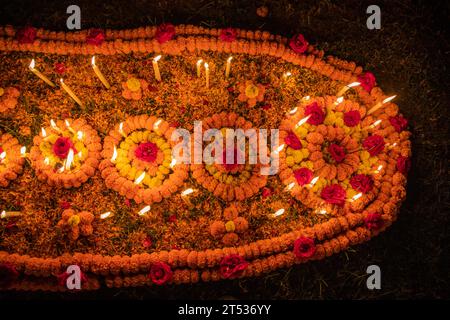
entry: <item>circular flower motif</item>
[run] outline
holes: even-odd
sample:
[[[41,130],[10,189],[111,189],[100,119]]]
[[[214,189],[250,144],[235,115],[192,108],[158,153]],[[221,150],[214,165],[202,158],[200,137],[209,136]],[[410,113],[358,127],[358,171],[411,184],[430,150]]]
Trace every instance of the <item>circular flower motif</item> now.
[[[167,122],[153,116],[142,115],[129,118],[124,122],[116,126],[105,139],[102,154],[104,159],[99,166],[107,187],[111,188],[129,199],[133,199],[138,203],[144,202],[148,204],[161,201],[165,198],[170,197],[172,193],[176,192],[188,176],[188,165],[180,163],[174,163],[172,156],[172,149],[178,142],[170,140],[174,129]]]
[[[82,119],[73,120],[67,119],[68,120],[55,122],[53,126],[42,128],[40,135],[33,137],[34,145],[31,149],[30,154],[30,159],[35,170],[38,179],[46,181],[51,185],[61,186],[67,188],[78,187],[89,179],[94,174],[100,159],[101,143],[96,131]]]
[[[371,191],[373,187],[374,183],[373,179],[369,176],[364,174],[355,174],[350,180],[350,184],[352,188],[365,194]]]
[[[21,154],[21,147],[19,144],[18,140],[9,134],[4,134],[0,136],[0,187],[7,187],[10,181],[16,179],[18,175],[22,172],[23,165],[24,163],[24,159]]]
[[[344,124],[348,127],[354,127],[359,124],[361,120],[361,116],[359,111],[357,110],[350,110],[352,111],[345,112],[344,115]]]
[[[337,184],[333,184],[323,188],[321,192],[321,197],[328,203],[337,205],[342,207],[345,203],[346,196],[346,192],[344,188]]]
[[[160,25],[159,25],[156,32],[155,37],[160,44],[162,44],[170,40],[174,37],[176,32],[175,29],[174,25],[173,25],[169,23],[165,23]]]
[[[153,263],[150,269],[149,277],[155,285],[162,285],[166,283],[171,281],[173,276],[173,273],[169,265],[163,262],[157,262]]]
[[[88,34],[86,38],[86,43],[97,46],[99,46],[103,43],[106,38],[104,31],[101,29],[91,29]]]
[[[289,42],[289,45],[292,50],[297,53],[303,53],[308,49],[309,43],[307,42],[302,34],[297,34],[292,37]]]
[[[252,82],[254,81],[248,80],[244,83],[240,83],[238,87],[239,89],[240,95],[239,93],[238,99],[243,102],[247,102],[248,106],[251,107],[255,106],[257,102],[261,102],[265,100],[264,99],[265,87],[261,84],[256,84]]]
[[[336,163],[340,163],[345,159],[346,153],[345,149],[337,144],[335,143],[329,144],[328,151],[333,159]]]
[[[315,254],[316,250],[315,244],[313,239],[306,237],[300,237],[294,241],[294,250],[293,252],[298,259],[306,259],[311,257]]]
[[[212,223],[210,227],[210,232],[212,236],[217,238],[220,237],[222,238],[222,242],[227,246],[233,245],[237,243],[239,239],[239,235],[245,232],[248,228],[248,221],[244,218],[238,216],[239,212],[238,208],[234,205],[232,205],[224,209],[223,214],[224,221],[217,220]]]
[[[300,139],[292,132],[289,132],[287,136],[285,137],[284,141],[288,147],[292,148],[294,150],[299,150],[303,147],[302,146]]]
[[[263,166],[259,164],[249,164],[249,151],[250,146],[247,142],[244,150],[243,146],[238,146],[241,150],[244,159],[243,164],[236,163],[237,150],[233,149],[226,149],[225,140],[226,142],[226,129],[239,129],[246,130],[252,128],[252,124],[241,117],[234,113],[225,113],[216,114],[209,118],[203,119],[202,124],[202,130],[205,131],[209,129],[220,129],[223,139],[223,143],[222,150],[227,150],[226,153],[233,156],[234,160],[230,163],[192,164],[191,168],[194,179],[205,188],[211,192],[216,196],[221,198],[226,201],[243,200],[252,196],[259,192],[259,189],[265,186],[267,182],[267,175],[261,175],[260,171]]]
[[[231,42],[237,39],[237,32],[235,29],[231,28],[224,28],[226,29],[221,29],[219,37],[220,39],[221,40],[225,42]]]
[[[16,107],[18,100],[19,94],[20,94],[18,90],[16,88],[12,87],[8,87],[4,88],[0,87],[0,113],[4,113]]]
[[[68,235],[71,240],[74,241],[78,239],[80,235],[83,236],[89,236],[93,234],[93,230],[92,223],[94,220],[94,216],[91,212],[85,211],[77,212],[72,209],[66,209],[63,213],[60,221],[58,222],[57,226],[63,230],[68,232]]]
[[[64,63],[55,63],[54,66],[54,70],[57,74],[61,75],[65,73],[67,69]]]
[[[313,177],[313,172],[307,168],[301,168],[294,170],[294,176],[297,182],[300,186],[303,186],[310,183]]]
[[[148,84],[145,80],[132,77],[130,77],[127,81],[122,83],[122,95],[125,99],[130,100],[137,100],[141,99],[144,91],[148,89]]]
[[[237,254],[231,254],[229,255],[224,257],[221,262],[220,265],[220,272],[223,278],[228,279],[234,279],[240,277],[248,266],[249,264],[244,258]]]

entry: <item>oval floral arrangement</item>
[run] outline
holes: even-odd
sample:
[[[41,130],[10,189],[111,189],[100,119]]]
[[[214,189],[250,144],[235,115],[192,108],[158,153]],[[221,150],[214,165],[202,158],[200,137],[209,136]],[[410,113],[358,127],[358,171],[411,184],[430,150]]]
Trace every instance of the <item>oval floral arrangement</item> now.
[[[0,27],[0,48],[4,66],[21,66],[0,74],[0,84],[15,83],[0,92],[0,118],[7,133],[0,135],[0,288],[15,290],[65,290],[73,264],[80,268],[81,289],[88,290],[109,287],[128,287],[190,283],[257,276],[312,260],[319,260],[371,239],[392,224],[406,195],[406,181],[411,162],[411,144],[407,121],[401,114],[391,95],[385,95],[377,85],[375,76],[354,63],[326,55],[300,34],[288,38],[260,30],[254,31],[231,28],[219,29],[168,24],[125,30],[92,29],[74,32],[55,32],[28,26],[24,28]],[[231,147],[216,139],[227,136],[230,129],[254,130],[254,135],[279,128],[279,145],[255,154],[279,162],[278,170],[272,171],[259,161],[250,162],[253,150],[250,136],[242,145]],[[197,141],[195,121],[202,121],[201,140],[222,143],[221,147],[209,154],[221,162],[182,163],[172,157],[180,142],[171,138],[177,127],[189,134],[190,151]],[[52,119],[78,118],[81,114],[85,119],[50,121],[50,126],[36,127],[41,122],[37,111]],[[34,137],[30,155],[17,143]],[[214,132],[218,136],[205,137],[206,132]],[[63,75],[63,79],[55,86],[53,81]],[[23,165],[27,156],[31,166]]]

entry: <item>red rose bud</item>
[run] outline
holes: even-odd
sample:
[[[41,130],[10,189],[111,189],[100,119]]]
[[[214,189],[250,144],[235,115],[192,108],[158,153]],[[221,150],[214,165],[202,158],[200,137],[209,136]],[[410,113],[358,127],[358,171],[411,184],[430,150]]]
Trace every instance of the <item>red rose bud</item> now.
[[[93,29],[91,30],[90,30],[86,38],[86,42],[89,44],[97,46],[100,46],[104,41],[106,37],[104,31],[100,29]]]
[[[177,221],[177,217],[174,213],[174,215],[170,215],[168,219],[168,222],[172,223],[176,223]]]
[[[294,251],[293,251],[295,255],[298,259],[304,259],[312,257],[316,251],[316,249],[315,244],[313,239],[306,237],[299,237],[294,243]]]
[[[265,198],[269,197],[273,194],[273,190],[267,187],[264,187],[262,190],[262,197]]]
[[[18,29],[15,36],[19,43],[22,44],[29,44],[33,43],[36,38],[37,34],[35,27],[27,26],[19,29]]]
[[[376,230],[380,229],[383,225],[384,223],[382,217],[382,215],[378,213],[369,213],[365,219],[364,218],[364,223],[366,227],[370,230]]]
[[[71,204],[70,203],[66,201],[62,201],[60,204],[60,208],[64,210],[71,208]]]
[[[228,279],[233,279],[238,277],[242,275],[245,269],[247,268],[249,264],[244,258],[237,254],[231,254],[229,255],[224,257],[221,262],[220,265],[220,272],[223,278]]]
[[[221,41],[227,42],[231,42],[237,39],[237,32],[235,29],[231,28],[225,28],[220,31],[220,33],[219,37]]]
[[[375,156],[382,152],[384,150],[385,144],[383,137],[382,137],[378,135],[373,135],[368,137],[363,141],[362,146],[368,151],[371,156]]]
[[[228,87],[227,86],[227,91],[231,93],[235,91],[234,87],[232,86]]]
[[[345,202],[346,192],[340,185],[336,184],[332,184],[323,188],[321,192],[321,196],[327,203],[334,204],[340,206],[344,206]]]
[[[304,53],[308,48],[309,43],[305,40],[304,36],[300,34],[299,34],[292,37],[289,42],[289,45],[292,50],[297,53]]]
[[[334,143],[328,147],[328,151],[331,155],[333,159],[336,163],[340,163],[345,159],[346,153],[344,148]]]
[[[358,110],[352,110],[345,113],[344,114],[344,121],[345,125],[349,127],[353,127],[359,124],[361,119],[361,116]]]
[[[152,246],[153,243],[151,238],[150,237],[146,237],[142,242],[142,244],[144,248],[148,248]]]
[[[294,176],[297,182],[300,186],[303,186],[310,183],[312,179],[313,175],[313,173],[310,169],[306,168],[299,168],[293,172],[294,174]]]
[[[360,191],[361,192],[365,194],[371,191],[373,187],[374,183],[373,179],[370,176],[362,174],[355,174],[350,180],[350,184],[354,190]]]
[[[156,32],[155,37],[160,44],[164,43],[170,40],[174,37],[176,30],[175,32],[175,28],[172,24],[166,23],[159,25]]]
[[[399,172],[400,172],[405,175],[408,173],[411,167],[411,160],[409,157],[399,156],[397,160],[397,162],[396,166]]]
[[[290,147],[295,150],[298,150],[302,148],[302,146],[301,142],[297,136],[293,132],[289,132],[288,135],[284,140],[286,144]]]
[[[365,74],[358,76],[358,82],[360,82],[363,89],[370,93],[370,92],[375,85],[376,84],[376,80],[374,75],[370,72],[366,72]]]
[[[154,283],[157,285],[162,285],[168,282],[172,279],[173,273],[170,267],[170,266],[165,263],[161,262],[157,262],[152,265],[150,270],[149,277],[152,281]]]
[[[307,123],[314,125],[318,125],[322,124],[325,118],[325,114],[322,110],[322,108],[316,103],[318,102],[314,102],[305,107],[305,116],[310,116],[308,120],[307,119]]]
[[[75,154],[77,152],[73,145],[72,140],[71,142],[70,138],[64,137],[59,137],[54,144],[52,148],[53,151],[55,155],[62,159],[66,158],[68,154],[70,149],[73,149]]]
[[[408,124],[408,120],[403,117],[399,115],[400,116],[392,117],[389,120],[392,126],[395,128],[396,132],[400,132],[406,129]]]

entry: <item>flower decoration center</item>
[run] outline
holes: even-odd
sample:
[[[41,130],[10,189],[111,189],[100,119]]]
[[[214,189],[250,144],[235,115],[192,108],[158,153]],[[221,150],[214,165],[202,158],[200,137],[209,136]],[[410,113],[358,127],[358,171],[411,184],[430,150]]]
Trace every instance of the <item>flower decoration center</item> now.
[[[126,83],[127,83],[128,89],[133,92],[136,92],[140,90],[141,86],[140,81],[138,79],[134,78],[129,78],[131,79],[128,79]]]
[[[245,92],[246,96],[251,99],[254,98],[256,98],[259,94],[259,89],[256,85],[252,84],[250,84],[246,87]]]
[[[66,159],[71,148],[75,153],[77,152],[70,138],[66,137],[59,137],[55,142],[52,149],[53,149],[54,154],[60,158],[61,159]]]
[[[135,149],[135,156],[139,159],[146,162],[153,162],[157,159],[158,148],[156,144],[151,142],[146,142],[138,144],[140,145]]]

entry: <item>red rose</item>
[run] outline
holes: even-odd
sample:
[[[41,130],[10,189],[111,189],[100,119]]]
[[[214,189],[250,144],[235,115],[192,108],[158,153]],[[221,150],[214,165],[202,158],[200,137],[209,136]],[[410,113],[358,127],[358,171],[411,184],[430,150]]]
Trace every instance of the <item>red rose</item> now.
[[[168,222],[172,223],[176,223],[177,221],[177,217],[174,213],[172,216],[171,214],[168,218]]]
[[[221,262],[220,265],[220,272],[223,278],[228,279],[233,279],[238,277],[241,276],[244,271],[248,266],[249,264],[244,258],[237,254],[231,254],[229,255],[224,257]]]
[[[385,143],[383,137],[382,137],[378,135],[373,135],[368,137],[363,141],[362,146],[368,151],[371,156],[375,156],[382,152],[384,149]]]
[[[295,240],[294,245],[294,251],[293,251],[295,255],[298,259],[304,259],[309,258],[313,256],[316,250],[314,240],[308,237],[303,237],[303,236]]]
[[[66,72],[66,68],[64,64],[65,63],[55,63],[54,66],[54,71],[59,74],[64,74]]]
[[[389,120],[391,124],[395,129],[398,132],[400,132],[406,129],[408,123],[407,119],[399,115],[400,116],[392,117]]]
[[[265,198],[266,198],[272,195],[273,194],[273,190],[271,188],[265,187],[262,190],[262,197]]]
[[[336,184],[332,184],[323,188],[321,192],[321,196],[326,202],[340,206],[343,206],[345,203],[346,191],[340,185]]]
[[[362,75],[358,76],[358,82],[360,82],[362,87],[368,92],[370,92],[375,85],[376,84],[376,80],[374,75],[370,72],[367,72]]]
[[[307,42],[302,34],[297,34],[299,35],[295,35],[290,39],[289,44],[289,45],[294,52],[299,53],[304,53],[308,48],[309,43]]]
[[[144,143],[140,143],[138,147],[136,148],[135,152],[135,156],[140,160],[147,162],[153,162],[157,159],[158,148],[156,144],[151,142],[146,142]]]
[[[302,148],[302,146],[301,142],[297,136],[292,132],[289,132],[288,135],[284,140],[286,144],[290,147],[295,150],[298,150]]]
[[[180,126],[180,122],[179,121],[175,121],[169,124],[171,125],[168,126],[175,128],[179,127]]]
[[[3,287],[3,288],[7,287],[11,284],[18,278],[19,274],[16,269],[13,265],[6,263],[2,263],[4,264],[0,264],[0,288]]]
[[[65,210],[71,208],[71,204],[70,203],[66,201],[62,201],[60,204],[60,208]]]
[[[106,37],[104,31],[100,29],[91,29],[88,34],[86,38],[86,42],[89,44],[97,46],[100,46],[104,41]]]
[[[221,29],[219,37],[220,39],[221,40],[225,42],[231,42],[237,39],[237,32],[235,29],[231,28],[224,28],[226,29]]]
[[[313,176],[313,172],[310,169],[306,168],[300,168],[296,170],[295,169],[294,174],[295,178],[299,185],[302,186],[311,182]]]
[[[378,213],[369,213],[364,220],[364,223],[367,228],[371,230],[375,230],[379,229],[383,226],[383,222],[382,215]]]
[[[33,43],[36,37],[37,33],[35,28],[30,26],[26,26],[17,30],[16,34],[16,38],[20,44],[26,44]]]
[[[314,102],[305,107],[305,116],[310,116],[308,120],[307,119],[307,123],[314,125],[318,125],[322,124],[325,118],[325,115],[321,108],[317,103],[318,102]]]
[[[170,266],[163,262],[157,262],[153,264],[152,264],[149,276],[153,283],[157,285],[162,285],[172,280],[173,273],[171,269]]]
[[[353,127],[359,124],[361,119],[361,116],[358,110],[352,110],[345,113],[344,114],[344,121],[345,125],[349,127]]]
[[[365,194],[371,191],[373,187],[374,183],[373,179],[368,175],[362,174],[355,174],[350,180],[350,184],[354,190],[356,190],[361,192]]]
[[[398,171],[405,175],[407,174],[411,167],[411,160],[409,157],[399,156],[397,160],[397,164],[396,164]]]
[[[144,248],[148,248],[152,246],[152,242],[153,243],[151,238],[150,237],[146,237],[142,242],[142,244]]]
[[[160,44],[164,43],[170,40],[174,37],[175,33],[175,29],[174,25],[168,23],[164,23],[164,24],[159,25],[156,32],[155,37]]]
[[[328,150],[335,162],[338,163],[342,162],[345,158],[346,154],[345,149],[337,144],[333,143],[334,144],[329,145]]]
[[[64,272],[56,276],[57,280],[59,285],[65,287],[67,286],[67,281],[68,277],[73,275],[66,272]],[[81,283],[86,283],[88,280],[87,276],[84,273],[80,271],[80,279]]]
[[[131,203],[130,199],[125,199],[125,201],[124,201],[126,206],[129,208],[131,208]]]
[[[62,159],[66,158],[68,154],[70,149],[73,149],[75,153],[77,152],[70,138],[66,137],[59,137],[54,144],[52,148],[53,151],[55,155]]]

